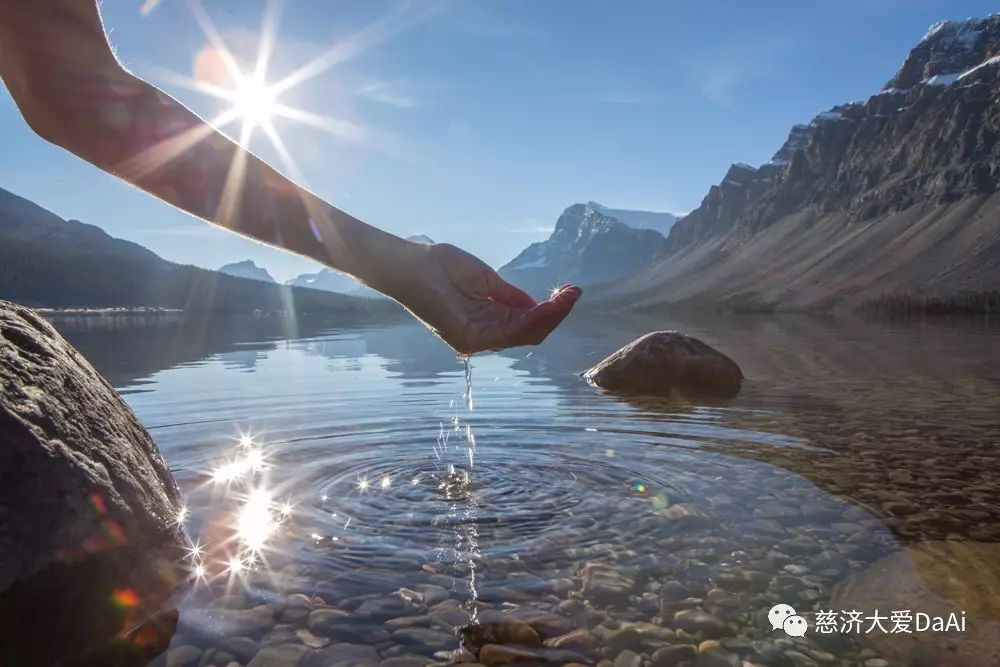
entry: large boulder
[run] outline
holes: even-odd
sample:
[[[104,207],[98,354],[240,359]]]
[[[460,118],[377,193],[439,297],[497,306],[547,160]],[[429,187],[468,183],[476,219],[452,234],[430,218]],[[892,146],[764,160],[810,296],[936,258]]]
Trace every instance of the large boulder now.
[[[187,541],[178,519],[181,508],[180,493],[154,442],[133,413],[97,371],[40,316],[25,308],[0,300],[0,638],[0,664],[138,664],[163,648],[177,620],[166,603],[185,576],[180,566]]]
[[[728,357],[700,340],[675,331],[658,331],[647,334],[624,346],[585,372],[584,376],[591,384],[612,391],[633,394],[645,394],[671,396],[679,392],[687,396],[729,396],[738,394],[743,378],[740,368]]]

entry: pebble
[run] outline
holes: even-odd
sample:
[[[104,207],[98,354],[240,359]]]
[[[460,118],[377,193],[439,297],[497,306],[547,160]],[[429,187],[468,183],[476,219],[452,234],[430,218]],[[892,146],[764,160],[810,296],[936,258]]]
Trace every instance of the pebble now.
[[[316,609],[309,614],[307,625],[308,629],[317,636],[334,637],[352,636],[357,631],[353,628],[357,623],[348,612],[332,608]]]
[[[689,662],[695,660],[697,653],[696,649],[693,645],[681,644],[676,645],[666,646],[653,652],[651,659],[651,663],[652,667],[672,667],[682,662]]]
[[[402,655],[396,656],[383,660],[379,663],[379,667],[426,667],[428,658],[414,655]]]
[[[416,628],[403,628],[392,632],[392,639],[400,643],[413,647],[420,647],[431,652],[448,648],[454,648],[458,642],[457,638],[453,635],[431,629],[414,627]]]
[[[642,661],[641,656],[630,650],[623,650],[614,660],[613,667],[641,667]]]
[[[523,648],[493,644],[489,644],[482,647],[479,652],[478,658],[482,663],[488,667],[526,661],[539,661],[543,660],[542,655],[538,652]]]
[[[326,666],[345,662],[349,664],[378,665],[381,660],[376,650],[372,646],[346,643],[336,643],[321,650],[317,653],[315,662],[320,665]],[[258,667],[255,665],[248,665],[248,667]]]
[[[249,661],[258,651],[258,643],[249,637],[233,637],[224,640],[218,645],[221,649],[231,654],[237,659],[243,662]]]
[[[694,609],[678,611],[674,616],[674,626],[693,634],[700,634],[705,637],[712,638],[724,636],[727,631],[726,624],[719,618],[702,610]]]
[[[309,649],[305,646],[294,644],[285,644],[265,647],[261,649],[247,665],[247,667],[298,667],[309,653]]]
[[[166,657],[166,667],[194,667],[197,663],[203,652],[198,647],[191,645],[181,645],[168,650]]]
[[[589,653],[597,646],[597,639],[590,631],[581,628],[559,636],[545,640],[544,645],[551,648],[566,649],[578,651],[582,653]]]
[[[330,643],[330,639],[314,635],[309,629],[301,628],[294,632],[301,642],[308,647],[316,649],[324,647]]]
[[[634,586],[634,581],[623,574],[620,569],[603,563],[586,563],[582,569],[581,576],[583,581],[581,591],[584,596],[593,599],[595,603],[610,604],[626,601]]]

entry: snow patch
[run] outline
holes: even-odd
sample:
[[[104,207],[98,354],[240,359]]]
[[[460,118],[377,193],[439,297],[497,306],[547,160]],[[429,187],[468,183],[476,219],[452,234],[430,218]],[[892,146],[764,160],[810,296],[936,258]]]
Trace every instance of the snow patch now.
[[[970,18],[963,21],[940,21],[932,25],[921,39],[921,44],[939,35],[948,45],[955,44],[960,48],[967,50],[974,48],[982,33],[975,29],[980,23],[979,19]]]
[[[959,80],[964,78],[983,68],[1000,65],[1000,55],[991,58],[959,75],[958,78]]]
[[[922,83],[934,86],[949,86],[960,78],[961,74],[959,73],[951,73],[947,74],[942,74],[936,75],[924,80]]]
[[[843,119],[843,115],[839,112],[833,111],[827,111],[816,115],[813,121],[837,121]]]

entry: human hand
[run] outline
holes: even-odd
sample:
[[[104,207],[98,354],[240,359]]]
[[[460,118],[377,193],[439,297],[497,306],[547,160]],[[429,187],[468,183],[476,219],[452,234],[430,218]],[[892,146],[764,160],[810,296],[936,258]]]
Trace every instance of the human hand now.
[[[568,285],[555,290],[549,299],[539,302],[504,280],[491,268],[473,255],[449,244],[413,244],[404,263],[403,275],[392,295],[460,354],[470,354],[478,351],[539,344],[568,314],[583,292],[579,287]]]

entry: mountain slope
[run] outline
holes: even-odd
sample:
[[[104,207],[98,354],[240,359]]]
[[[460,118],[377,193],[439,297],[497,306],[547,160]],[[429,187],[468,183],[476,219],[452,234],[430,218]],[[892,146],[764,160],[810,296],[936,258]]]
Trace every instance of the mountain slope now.
[[[249,279],[267,283],[274,283],[276,282],[266,269],[257,265],[251,260],[243,260],[243,261],[226,264],[219,268],[218,272],[231,276]]]
[[[292,310],[303,312],[321,311],[356,316],[371,313],[389,312],[389,308],[364,300],[312,290],[277,286],[166,261],[140,245],[111,237],[99,228],[76,221],[66,221],[27,200],[0,189],[0,297],[33,307],[71,308],[152,307],[206,311],[242,312]]]
[[[587,285],[617,280],[650,262],[663,247],[665,236],[648,228],[635,228],[608,214],[611,210],[591,202],[586,204],[575,204],[567,208],[559,218],[550,239],[532,244],[499,270],[500,275],[536,297],[546,297],[555,285],[567,283]],[[628,211],[638,218],[644,215],[655,216],[659,214]]]
[[[649,229],[657,232],[666,237],[672,227],[678,220],[678,216],[671,213],[636,210],[616,209],[609,208],[592,201],[586,205],[602,214],[616,219],[634,229]]]
[[[324,268],[317,272],[302,274],[286,281],[286,285],[307,288],[368,298],[385,298],[382,294],[365,286],[352,276],[330,268]],[[405,239],[418,243],[431,244],[435,242],[426,235],[410,235]]]
[[[328,268],[323,268],[319,272],[302,274],[286,281],[285,285],[345,294],[355,291],[361,287],[360,283],[350,275]]]
[[[1000,14],[984,19],[937,24],[925,36],[884,89],[863,102],[840,105],[791,130],[787,142],[761,167],[734,164],[721,182],[711,188],[699,207],[673,226],[660,258],[621,284],[591,295],[591,300],[624,300],[638,306],[683,303],[761,309],[855,307],[875,300],[963,302],[1000,288],[1000,103]]]

